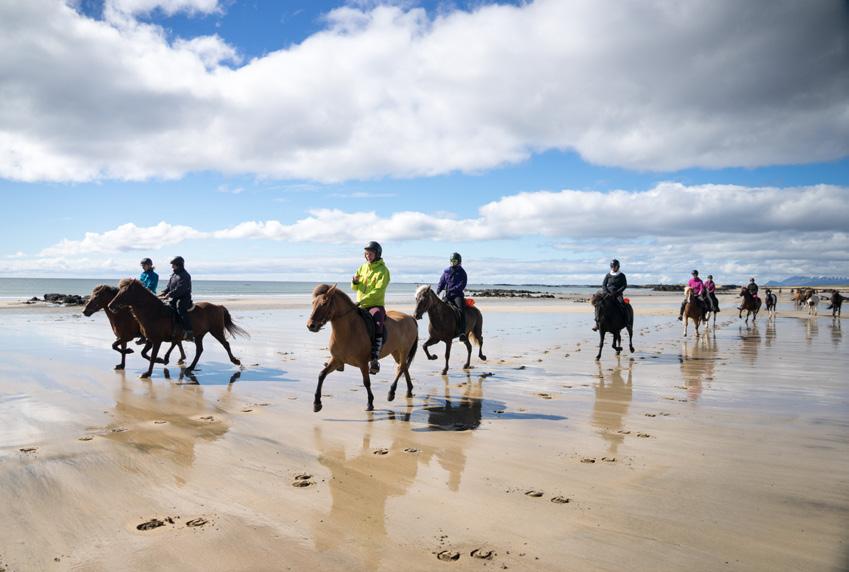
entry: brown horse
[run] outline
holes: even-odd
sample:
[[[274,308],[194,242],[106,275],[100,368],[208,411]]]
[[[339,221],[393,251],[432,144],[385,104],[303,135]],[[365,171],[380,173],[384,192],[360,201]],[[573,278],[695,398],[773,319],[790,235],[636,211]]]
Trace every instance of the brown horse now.
[[[123,279],[119,284],[119,290],[107,307],[113,311],[123,306],[129,306],[140,326],[141,332],[152,345],[152,352],[148,371],[140,376],[145,379],[151,376],[154,365],[162,341],[177,341],[183,338],[184,332],[177,324],[175,312],[137,279]],[[193,361],[186,371],[191,372],[196,366],[199,358],[203,351],[203,338],[208,332],[221,343],[233,364],[241,365],[239,360],[233,356],[225,334],[249,336],[245,330],[234,324],[226,307],[205,302],[198,302],[190,309],[196,352]]]
[[[312,332],[318,332],[330,321],[332,328],[329,343],[331,358],[319,374],[314,401],[314,412],[322,410],[321,393],[324,380],[330,372],[340,370],[347,364],[359,368],[368,397],[367,411],[374,410],[369,371],[369,363],[371,356],[371,343],[367,325],[357,306],[345,293],[338,290],[336,285],[320,284],[313,290],[313,308],[306,327]],[[390,311],[386,313],[384,342],[379,359],[391,354],[397,363],[396,375],[388,393],[388,401],[393,401],[400,376],[404,374],[407,385],[407,397],[411,399],[413,387],[409,369],[417,350],[418,340],[418,327],[412,316],[396,311]]]
[[[127,349],[126,343],[141,335],[140,326],[128,308],[119,308],[113,312],[107,306],[117,293],[119,289],[106,285],[101,285],[94,288],[86,305],[83,310],[83,314],[88,317],[102,309],[106,314],[117,340],[111,345],[113,349],[121,354],[121,363],[116,365],[114,369],[122,371],[125,367],[126,355],[135,352],[131,349]],[[141,351],[142,357],[149,360],[148,350],[152,347],[148,342]],[[181,342],[175,342],[179,347],[181,357],[178,363],[183,363],[186,357]],[[167,365],[167,359],[175,344],[171,347],[164,358],[156,361]]]
[[[691,319],[694,324],[697,338],[700,335],[699,330],[700,324],[707,321],[705,309],[695,294],[693,289],[689,286],[685,288],[685,304],[683,320],[684,324],[684,337],[686,337],[688,332],[688,323]]]
[[[747,315],[745,319],[745,323],[748,324],[749,317],[751,314],[754,323],[761,306],[761,300],[757,298],[745,287],[743,287],[739,295],[744,298],[738,314],[738,318],[742,318],[742,311],[747,311]]]
[[[418,288],[416,294],[416,304],[414,316],[416,320],[420,320],[425,312],[429,315],[428,333],[430,338],[421,346],[429,360],[435,360],[439,357],[429,354],[428,347],[443,341],[446,345],[445,358],[445,365],[441,375],[446,375],[448,370],[450,353],[453,339],[459,336],[458,317],[456,312],[451,305],[441,300],[428,284]],[[468,338],[473,339],[479,348],[478,357],[485,362],[487,357],[482,353],[482,315],[479,309],[473,306],[465,308],[466,320],[466,332],[467,339],[463,342],[467,350],[467,359],[463,369],[469,369],[472,351],[472,345]]]

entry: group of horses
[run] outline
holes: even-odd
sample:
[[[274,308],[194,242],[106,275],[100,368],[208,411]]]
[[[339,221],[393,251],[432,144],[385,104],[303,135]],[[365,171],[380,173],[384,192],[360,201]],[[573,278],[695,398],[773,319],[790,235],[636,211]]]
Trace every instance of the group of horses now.
[[[184,364],[186,357],[182,343],[185,334],[173,309],[136,279],[124,279],[115,287],[104,285],[95,287],[83,311],[86,317],[104,309],[116,339],[111,347],[121,355],[121,361],[114,369],[124,370],[126,355],[134,351],[126,346],[134,339],[142,338],[145,345],[140,354],[149,361],[148,369],[140,377],[149,379],[156,363],[167,364],[175,346],[180,352],[179,364]],[[346,365],[360,369],[367,394],[367,410],[374,410],[369,370],[373,330],[369,317],[336,285],[320,284],[312,292],[312,310],[306,324],[309,331],[318,332],[330,322],[331,330],[328,348],[331,356],[319,374],[313,404],[315,413],[322,409],[322,387],[325,379],[332,371],[342,371]],[[421,346],[430,361],[439,358],[427,349],[441,342],[445,344],[443,375],[447,374],[453,341],[460,335],[458,310],[443,300],[427,285],[416,290],[414,316],[397,311],[387,311],[384,326],[384,340],[378,359],[392,356],[396,364],[395,376],[388,393],[388,401],[394,401],[398,382],[403,374],[406,382],[408,398],[414,395],[410,367],[417,352],[419,340],[417,321],[427,314],[429,319],[428,338]],[[226,336],[249,336],[246,331],[234,323],[226,306],[199,301],[189,310],[196,351],[191,364],[183,370],[188,373],[195,369],[203,349],[203,339],[208,333],[221,344],[233,364],[241,365],[232,352]],[[599,292],[589,301],[596,307],[600,340],[596,360],[600,359],[607,332],[613,335],[612,347],[618,355],[623,351],[621,331],[626,328],[629,336],[629,350],[633,353],[633,309],[628,301],[623,306],[615,297]],[[483,353],[482,314],[475,305],[467,305],[464,343],[467,353],[464,369],[471,366],[472,343],[478,346],[478,359],[487,360]],[[700,324],[716,318],[716,313],[703,307],[691,289],[685,289],[684,329],[686,337],[688,320],[693,320],[698,336]],[[744,288],[739,292],[743,300],[739,316],[746,310],[746,324],[751,315],[755,321],[762,301]],[[831,298],[834,315],[839,316],[842,301],[848,299],[835,291]],[[767,293],[767,308],[774,313],[777,301],[774,294]],[[163,357],[159,358],[159,350],[165,341],[171,344]]]

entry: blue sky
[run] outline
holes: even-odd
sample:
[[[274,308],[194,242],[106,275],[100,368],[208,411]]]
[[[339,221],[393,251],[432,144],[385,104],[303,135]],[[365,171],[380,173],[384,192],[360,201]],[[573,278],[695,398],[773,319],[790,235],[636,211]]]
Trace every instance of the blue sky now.
[[[378,238],[399,280],[434,280],[452,250],[462,251],[474,282],[581,282],[595,281],[615,255],[636,282],[677,281],[697,266],[733,282],[754,274],[764,279],[796,274],[849,274],[849,121],[847,81],[837,71],[847,63],[845,29],[827,25],[844,7],[822,5],[799,16],[790,2],[775,9],[770,19],[730,2],[713,3],[702,18],[649,3],[641,11],[611,15],[589,3],[540,1],[511,5],[477,2],[250,2],[203,0],[85,0],[69,5],[53,0],[38,0],[30,5],[4,5],[0,20],[27,32],[26,38],[7,33],[0,87],[13,94],[8,114],[0,113],[0,188],[7,218],[0,233],[0,276],[120,276],[136,272],[137,258],[151,255],[163,267],[170,256],[183,254],[200,277],[339,280],[359,263],[362,243]],[[752,24],[742,37],[730,23]],[[592,29],[604,30],[611,39],[600,42]]]

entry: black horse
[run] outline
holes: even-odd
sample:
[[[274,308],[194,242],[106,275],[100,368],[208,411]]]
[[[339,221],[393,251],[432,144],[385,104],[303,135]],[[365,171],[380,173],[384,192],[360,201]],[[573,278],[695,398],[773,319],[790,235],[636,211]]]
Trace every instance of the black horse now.
[[[617,355],[621,354],[622,348],[621,330],[626,327],[629,335],[629,349],[632,354],[635,350],[632,343],[633,329],[633,309],[630,304],[625,304],[624,312],[614,296],[600,292],[592,296],[591,303],[598,308],[598,328],[600,339],[599,350],[595,360],[600,360],[606,332],[610,332],[613,336],[612,346],[616,351]]]

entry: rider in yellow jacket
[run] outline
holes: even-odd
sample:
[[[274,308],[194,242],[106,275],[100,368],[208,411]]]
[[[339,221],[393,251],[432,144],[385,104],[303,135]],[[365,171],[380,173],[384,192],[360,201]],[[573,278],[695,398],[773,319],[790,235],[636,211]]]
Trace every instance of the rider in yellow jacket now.
[[[368,311],[375,323],[375,338],[372,345],[371,358],[369,366],[371,375],[379,372],[379,353],[384,341],[385,303],[385,294],[390,282],[390,274],[382,257],[382,248],[379,243],[372,241],[364,249],[364,257],[366,261],[358,269],[352,279],[351,288],[357,292],[357,304],[362,308]]]

